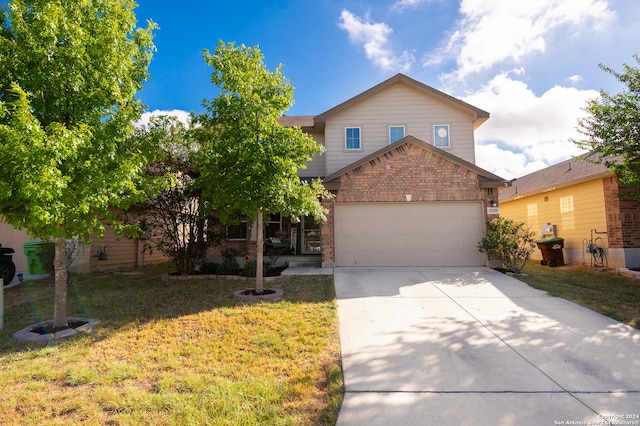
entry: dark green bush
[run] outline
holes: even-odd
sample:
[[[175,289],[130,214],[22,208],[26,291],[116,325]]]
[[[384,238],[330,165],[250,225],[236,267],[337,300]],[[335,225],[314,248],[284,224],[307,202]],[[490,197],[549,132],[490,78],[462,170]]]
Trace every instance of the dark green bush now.
[[[257,263],[255,259],[250,260],[245,262],[244,269],[240,271],[240,275],[246,277],[256,277],[257,271]],[[270,267],[270,262],[263,262],[263,276],[265,276]]]
[[[222,263],[217,266],[216,275],[238,275],[240,271],[240,267],[235,259],[224,259]]]
[[[220,264],[213,262],[205,262],[201,264],[200,269],[200,273],[203,274],[215,274],[217,273],[218,265]]]

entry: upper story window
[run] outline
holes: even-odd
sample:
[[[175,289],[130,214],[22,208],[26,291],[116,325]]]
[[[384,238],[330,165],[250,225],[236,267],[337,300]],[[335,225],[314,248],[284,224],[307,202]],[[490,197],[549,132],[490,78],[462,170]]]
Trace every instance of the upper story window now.
[[[434,146],[441,148],[450,148],[450,130],[449,125],[433,125],[434,133]]]
[[[345,130],[345,150],[358,150],[362,149],[361,140],[361,129],[358,127],[346,127]]]
[[[389,126],[389,143],[393,143],[401,139],[405,136],[405,127],[403,126]]]

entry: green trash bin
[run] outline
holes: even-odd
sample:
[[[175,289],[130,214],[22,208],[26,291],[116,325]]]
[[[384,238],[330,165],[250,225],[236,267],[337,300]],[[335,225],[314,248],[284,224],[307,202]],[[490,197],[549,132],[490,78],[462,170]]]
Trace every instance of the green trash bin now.
[[[564,239],[556,237],[557,238],[550,238],[542,240],[536,241],[538,248],[541,250],[543,259],[541,262],[542,265],[547,265],[551,267],[560,266],[564,266],[563,251],[564,243]]]
[[[46,268],[42,263],[38,254],[42,251],[47,249],[54,250],[54,242],[38,240],[28,242],[23,245],[23,252],[27,258],[28,268],[28,273],[31,275],[40,275],[49,273]]]

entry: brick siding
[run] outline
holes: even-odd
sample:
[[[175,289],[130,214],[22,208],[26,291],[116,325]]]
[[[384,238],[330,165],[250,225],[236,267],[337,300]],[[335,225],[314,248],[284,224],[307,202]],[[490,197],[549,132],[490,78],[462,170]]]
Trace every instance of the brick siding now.
[[[624,196],[638,190],[638,188],[629,188],[621,187],[616,176],[603,179],[607,225],[609,248],[640,248],[640,201],[635,197]]]
[[[494,189],[479,189],[477,174],[459,165],[453,163],[412,143],[406,143],[344,174],[341,178],[340,188],[336,193],[336,197],[323,203],[329,211],[327,223],[323,224],[322,239],[323,262],[335,262],[334,237],[333,233],[335,204],[351,202],[406,202],[406,194],[411,194],[411,202],[456,201],[484,201],[487,207],[492,198],[497,202],[497,195],[493,195]],[[486,218],[489,220],[497,216],[492,215]]]

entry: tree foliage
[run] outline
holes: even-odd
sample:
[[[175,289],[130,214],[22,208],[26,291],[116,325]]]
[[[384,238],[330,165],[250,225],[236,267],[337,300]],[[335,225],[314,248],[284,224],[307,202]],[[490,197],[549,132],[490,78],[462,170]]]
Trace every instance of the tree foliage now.
[[[223,222],[239,212],[245,214],[250,222],[255,220],[260,209],[266,214],[281,213],[297,216],[311,214],[319,218],[324,218],[324,212],[318,200],[321,191],[317,186],[300,181],[297,173],[299,168],[303,168],[312,156],[323,152],[323,148],[299,128],[286,128],[277,121],[293,104],[293,88],[285,78],[279,65],[275,72],[269,72],[263,61],[263,56],[257,47],[236,46],[232,43],[225,44],[220,42],[214,54],[204,51],[204,57],[207,64],[213,67],[211,80],[222,92],[215,99],[205,102],[207,113],[199,117],[202,128],[197,166],[202,189],[210,197]]]
[[[191,136],[193,130],[174,117],[168,116],[154,116],[148,125],[137,130],[135,137],[152,139],[148,142],[159,148],[163,153],[162,158],[148,167],[148,173],[154,176],[162,176],[168,174],[174,178],[176,184],[131,209],[127,212],[128,222],[139,224],[144,232],[147,246],[160,251],[172,259],[178,273],[189,274],[194,272],[197,261],[205,256],[207,246],[216,242],[216,236],[211,234],[206,226],[210,211],[207,203],[201,199],[199,192],[194,186],[197,175],[193,169],[193,154],[197,151],[197,146]]]
[[[204,51],[204,59],[213,69],[211,80],[221,91],[215,99],[203,102],[207,112],[198,118],[201,125],[198,156],[196,163],[201,188],[224,223],[237,214],[246,214],[249,224],[258,219],[258,268],[262,263],[262,215],[278,213],[298,217],[310,214],[320,219],[326,218],[319,198],[327,194],[319,180],[310,184],[300,180],[298,173],[314,155],[322,153],[324,149],[299,128],[286,128],[277,121],[293,104],[293,88],[283,74],[280,65],[271,73],[264,63],[262,54],[258,47],[237,46],[233,43],[219,42],[215,52]],[[261,286],[261,276],[257,276],[257,291]]]
[[[640,68],[624,64],[624,72],[617,72],[607,66],[599,65],[602,70],[612,75],[627,87],[621,92],[614,95],[602,90],[599,99],[590,99],[584,109],[589,115],[579,120],[578,131],[585,136],[586,140],[574,141],[578,146],[599,153],[599,162],[603,163],[613,172],[619,175],[621,183],[630,186],[640,186]],[[640,66],[640,55],[634,55],[634,60]]]
[[[54,326],[66,321],[66,270],[63,263],[65,238],[79,237],[86,241],[92,234],[103,236],[106,221],[118,227],[112,207],[124,208],[147,195],[155,183],[144,178],[145,166],[157,151],[147,145],[128,138],[144,106],[134,96],[148,76],[148,67],[153,53],[152,32],[156,25],[150,23],[144,28],[137,28],[132,2],[128,0],[13,0],[0,7],[0,213],[8,223],[18,228],[25,228],[33,237],[56,237],[56,286]]]
[[[478,248],[480,252],[488,254],[490,258],[500,260],[507,269],[517,273],[521,272],[531,255],[535,249],[534,239],[536,234],[527,228],[525,223],[518,223],[511,219],[503,218],[497,218],[492,220],[488,224],[487,231],[484,237],[478,244]]]

